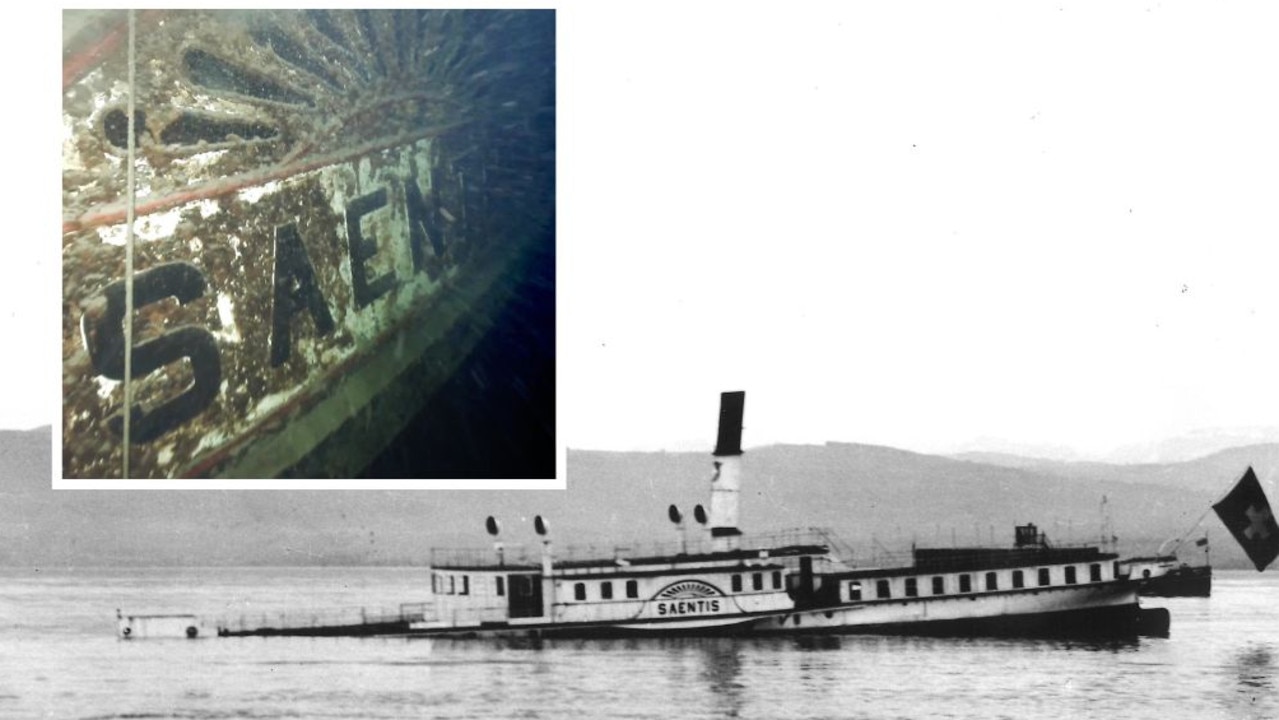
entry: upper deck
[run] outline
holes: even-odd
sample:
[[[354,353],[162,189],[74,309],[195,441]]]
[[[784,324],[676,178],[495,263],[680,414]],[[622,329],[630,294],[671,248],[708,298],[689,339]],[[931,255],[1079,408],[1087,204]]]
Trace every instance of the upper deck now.
[[[808,528],[765,534],[740,536],[737,547],[726,550],[713,548],[709,538],[660,543],[595,544],[551,546],[552,568],[566,572],[627,568],[638,570],[657,570],[674,565],[683,567],[724,565],[769,558],[780,559],[829,554],[836,542],[828,529]],[[434,569],[466,571],[542,569],[544,550],[542,546],[516,545],[500,545],[489,549],[432,549],[430,565]]]

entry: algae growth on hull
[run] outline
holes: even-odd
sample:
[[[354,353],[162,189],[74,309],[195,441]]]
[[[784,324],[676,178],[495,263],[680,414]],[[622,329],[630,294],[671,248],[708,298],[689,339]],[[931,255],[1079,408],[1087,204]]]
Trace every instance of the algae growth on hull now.
[[[448,11],[150,11],[138,14],[135,92],[137,127],[131,475],[142,478],[218,474],[265,476],[284,473],[387,391],[403,371],[435,354],[440,368],[456,368],[484,333],[449,333],[455,323],[490,326],[511,294],[499,292],[538,244],[554,244],[554,15],[548,12]],[[72,37],[64,84],[63,390],[64,477],[118,477],[122,467],[124,222],[127,151],[127,55],[121,46]],[[353,475],[402,429],[415,408],[386,411],[380,433],[338,468]],[[110,39],[124,16],[107,14],[81,31]]]

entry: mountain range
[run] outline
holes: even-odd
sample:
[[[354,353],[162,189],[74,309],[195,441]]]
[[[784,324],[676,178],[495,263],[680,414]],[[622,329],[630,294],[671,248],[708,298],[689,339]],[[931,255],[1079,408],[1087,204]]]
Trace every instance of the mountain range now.
[[[0,566],[67,566],[428,564],[430,547],[484,547],[490,540],[483,529],[486,516],[499,518],[506,543],[536,543],[531,521],[536,514],[548,518],[556,543],[605,545],[636,540],[671,542],[679,538],[666,516],[672,503],[691,516],[694,505],[707,503],[712,459],[708,452],[644,453],[568,450],[568,491],[526,490],[448,491],[50,490],[50,431],[44,428],[25,432],[0,432],[0,451],[6,459],[0,475]],[[1168,537],[1209,533],[1214,566],[1247,567],[1241,552],[1208,509],[1251,465],[1273,499],[1279,472],[1279,442],[1232,448],[1184,462],[1126,465],[1037,459],[998,454],[930,455],[871,445],[830,443],[823,445],[774,445],[746,450],[740,522],[746,533],[818,526],[833,529],[855,548],[1011,544],[1013,525],[1034,521],[1056,543],[1095,542],[1108,521],[1124,555],[1151,554]]]
[[[1086,454],[1066,445],[1056,444],[1023,444],[990,437],[983,437],[952,448],[943,454],[954,456],[979,458],[984,455],[1008,455],[1034,459],[1045,459],[1072,462],[1100,461],[1109,464],[1154,464],[1184,462],[1207,456],[1230,448],[1279,442],[1279,426],[1249,426],[1202,428],[1150,442],[1132,442],[1101,452]]]

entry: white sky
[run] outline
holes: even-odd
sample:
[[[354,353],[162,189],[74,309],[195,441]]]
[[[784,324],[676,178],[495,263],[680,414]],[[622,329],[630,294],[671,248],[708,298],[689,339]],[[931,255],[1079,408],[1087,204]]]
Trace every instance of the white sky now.
[[[61,56],[61,8],[39,5],[23,15],[21,33],[3,47],[5,65],[9,68],[3,90],[9,105],[3,127],[7,143],[0,185],[5,201],[3,254],[0,258],[0,357],[4,357],[0,385],[0,429],[23,429],[52,424],[60,417],[61,338],[60,243],[61,207]]]
[[[711,448],[719,390],[747,390],[745,443],[855,441],[925,450],[948,449],[984,436],[1096,452],[1205,427],[1279,423],[1279,95],[1275,12],[1260,4],[1157,3],[879,3],[760,5],[583,7],[561,15],[561,405],[569,447],[602,449]]]
[[[1279,94],[1278,13],[1263,3],[765,3],[559,3],[559,413],[562,442],[579,449],[710,449],[720,390],[747,390],[746,443],[856,441],[924,450],[947,450],[982,436],[1096,452],[1205,427],[1279,424]],[[59,196],[51,191],[32,204],[11,203],[7,269],[17,275],[0,283],[0,332],[9,340],[6,402],[0,404],[0,428],[55,423],[60,397]],[[31,130],[6,174],[12,193],[59,186],[59,119],[50,70],[12,73],[7,91],[29,100]],[[59,45],[60,15],[50,8],[48,21],[46,54]],[[13,68],[37,50],[11,46]]]

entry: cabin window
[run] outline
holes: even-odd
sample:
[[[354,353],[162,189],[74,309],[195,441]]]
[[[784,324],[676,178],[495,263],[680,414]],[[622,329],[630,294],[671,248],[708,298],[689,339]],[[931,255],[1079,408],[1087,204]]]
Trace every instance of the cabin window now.
[[[1013,588],[1024,588],[1024,574],[1022,570],[1014,570],[1012,574],[1012,584]]]
[[[1101,573],[1101,565],[1096,563],[1090,565],[1090,580],[1093,582],[1099,582],[1102,580]]]
[[[432,589],[431,587],[432,594],[439,594],[439,577],[437,573],[432,573],[431,577],[432,585]]]
[[[1050,572],[1049,568],[1038,568],[1038,584],[1041,586],[1046,586],[1050,585]]]
[[[464,575],[460,578],[462,579],[460,595],[469,595],[469,576]]]
[[[638,598],[638,585],[636,580],[628,580],[626,583],[626,598]]]
[[[1075,584],[1077,581],[1075,566],[1066,566],[1065,571],[1065,584]]]
[[[1114,561],[1112,565],[1112,577],[1117,578],[1120,576],[1119,567],[1119,561]]]
[[[495,577],[496,587],[496,596],[505,596],[505,580],[502,576]]]
[[[456,576],[449,575],[449,584],[448,595],[456,594]]]
[[[602,599],[607,600],[611,600],[613,597],[613,590],[611,582],[605,581],[600,584],[600,594]]]
[[[917,578],[913,577],[910,577],[905,579],[905,594],[909,597],[914,597],[918,596],[917,583]]]
[[[772,585],[773,589],[782,589],[782,573],[779,571],[773,571],[772,574]]]
[[[731,581],[731,587],[733,592],[741,592],[743,584],[741,575],[733,575]]]
[[[939,595],[944,594],[944,589],[945,585],[943,576],[934,576],[932,579],[932,593],[935,595]]]
[[[962,574],[959,576],[960,592],[965,593],[972,591],[971,582],[971,576],[968,574]]]
[[[860,601],[862,598],[862,591],[860,582],[853,581],[849,583],[849,597],[850,601]]]
[[[763,590],[763,573],[754,573],[752,576],[752,586],[754,590],[758,591]]]
[[[986,590],[991,591],[998,589],[998,582],[997,573],[993,572],[988,572],[985,576],[985,584]]]
[[[574,596],[577,601],[584,601],[586,598],[586,589],[585,584],[580,582],[574,584]]]
[[[891,598],[891,593],[890,584],[888,580],[878,580],[876,584],[877,588],[877,598]]]

